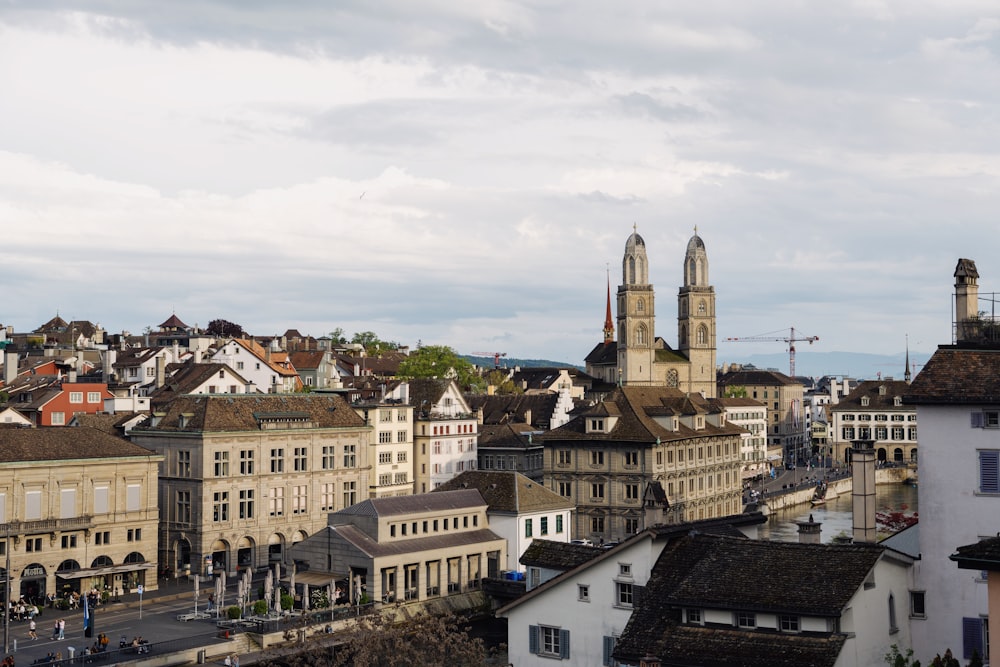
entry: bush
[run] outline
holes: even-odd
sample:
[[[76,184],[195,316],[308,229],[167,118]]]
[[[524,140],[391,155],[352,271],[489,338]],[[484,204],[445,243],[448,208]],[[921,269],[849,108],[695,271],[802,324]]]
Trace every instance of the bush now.
[[[241,618],[242,612],[239,606],[234,605],[227,608],[226,614],[228,619],[233,620],[237,620]]]
[[[282,610],[292,610],[294,603],[294,596],[286,594],[282,594],[280,600]]]
[[[259,616],[264,615],[268,612],[268,604],[266,600],[261,599],[254,602],[253,606],[253,610],[254,614]]]

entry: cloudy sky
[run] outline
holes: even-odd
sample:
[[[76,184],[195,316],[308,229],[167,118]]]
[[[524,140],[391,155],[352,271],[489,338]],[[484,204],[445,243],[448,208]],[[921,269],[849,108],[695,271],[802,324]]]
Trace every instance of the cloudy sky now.
[[[443,0],[257,0],[6,0],[0,3],[0,221],[3,227],[1,323],[32,330],[56,314],[137,333],[175,313],[191,326],[228,318],[256,334],[376,331],[384,339],[578,363],[601,338],[609,264],[613,287],[620,283],[622,251],[634,224],[646,241],[658,300],[658,335],[676,345],[676,298],[684,249],[695,227],[706,244],[718,303],[719,362],[781,349],[781,343],[725,343],[724,337],[797,332],[820,337],[816,350],[891,353],[951,342],[952,273],[960,256],[976,260],[983,292],[1000,290],[1000,5],[982,0],[731,1]]]

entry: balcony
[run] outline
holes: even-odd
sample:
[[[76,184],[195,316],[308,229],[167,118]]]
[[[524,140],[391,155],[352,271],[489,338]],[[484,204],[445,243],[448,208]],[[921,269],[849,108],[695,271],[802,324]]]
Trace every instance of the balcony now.
[[[78,517],[29,521],[15,521],[5,524],[0,524],[0,530],[4,536],[23,535],[29,535],[62,531],[84,530],[92,528],[94,524],[92,516],[87,515]]]

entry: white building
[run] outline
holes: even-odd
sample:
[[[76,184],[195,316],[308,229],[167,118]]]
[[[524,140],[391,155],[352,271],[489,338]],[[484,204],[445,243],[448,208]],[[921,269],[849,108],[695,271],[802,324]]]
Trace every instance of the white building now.
[[[461,472],[477,469],[478,417],[471,410],[455,382],[448,379],[415,379],[400,385],[388,398],[407,398],[414,411],[415,493],[429,492]]]

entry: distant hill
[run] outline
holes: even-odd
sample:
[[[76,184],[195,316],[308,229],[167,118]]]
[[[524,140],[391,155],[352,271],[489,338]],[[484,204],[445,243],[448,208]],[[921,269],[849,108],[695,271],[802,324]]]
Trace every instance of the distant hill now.
[[[520,359],[504,357],[499,360],[501,368],[511,369],[516,367],[521,368],[553,367],[560,368],[576,368],[580,370],[585,370],[582,366],[549,360],[531,359]],[[488,357],[467,355],[462,355],[462,358],[477,366],[490,369],[494,368],[495,359],[492,355]]]
[[[846,376],[858,379],[876,379],[880,373],[882,378],[891,377],[902,380],[905,372],[905,352],[889,355],[846,352],[829,352],[797,351],[796,360],[796,375],[818,378],[825,375]],[[788,352],[783,353],[755,354],[743,356],[718,356],[718,364],[733,363],[752,364],[758,368],[774,369],[786,374],[790,371]],[[915,377],[931,355],[925,352],[911,351],[909,355],[911,366],[911,374]]]

